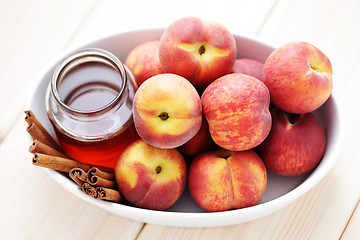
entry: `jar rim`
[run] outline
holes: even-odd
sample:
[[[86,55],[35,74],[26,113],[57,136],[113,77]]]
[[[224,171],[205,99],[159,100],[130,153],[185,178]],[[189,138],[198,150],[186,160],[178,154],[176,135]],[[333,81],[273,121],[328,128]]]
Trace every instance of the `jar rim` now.
[[[51,83],[51,91],[55,99],[59,104],[62,108],[75,114],[88,116],[91,115],[97,115],[107,111],[113,107],[120,99],[124,91],[127,84],[127,76],[126,71],[124,66],[118,58],[113,54],[105,50],[97,48],[89,48],[77,52],[70,55],[62,60],[56,67],[52,76]],[[81,110],[73,108],[68,105],[61,99],[58,91],[58,87],[61,82],[70,71],[76,67],[85,63],[100,63],[107,64],[114,68],[118,72],[120,73],[122,81],[122,85],[119,92],[110,102],[103,106],[99,108],[92,110]]]

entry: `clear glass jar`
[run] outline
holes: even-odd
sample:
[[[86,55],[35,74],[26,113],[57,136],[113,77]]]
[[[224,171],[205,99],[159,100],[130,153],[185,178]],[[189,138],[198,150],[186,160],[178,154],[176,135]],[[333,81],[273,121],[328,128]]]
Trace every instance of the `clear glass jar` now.
[[[111,53],[101,49],[87,49],[75,53],[64,59],[55,69],[48,90],[46,103],[47,112],[61,146],[65,153],[72,158],[85,163],[115,168],[118,158],[126,147],[138,138],[133,122],[132,113],[133,98],[137,89],[135,78],[131,72]]]

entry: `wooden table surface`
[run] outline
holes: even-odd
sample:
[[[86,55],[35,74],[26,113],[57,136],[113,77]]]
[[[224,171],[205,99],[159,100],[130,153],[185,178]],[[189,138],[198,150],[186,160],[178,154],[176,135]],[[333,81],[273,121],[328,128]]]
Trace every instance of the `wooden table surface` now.
[[[180,1],[155,0],[151,1],[83,0],[72,1],[68,0],[49,1],[41,0],[0,0],[0,160],[3,165],[0,169],[1,182],[0,211],[0,239],[224,239],[360,239],[360,160],[360,123],[360,93],[360,0],[303,0],[205,1],[184,0]],[[234,226],[207,228],[192,228],[170,227],[142,223],[119,217],[83,201],[60,186],[42,169],[31,164],[31,155],[28,151],[29,143],[23,112],[30,89],[46,66],[59,55],[75,46],[112,33],[144,28],[166,27],[175,20],[185,16],[195,16],[220,22],[237,34],[254,37],[275,46],[298,40],[310,42],[327,54],[333,65],[334,89],[343,121],[343,140],[335,165],[321,182],[298,200],[277,212],[257,220]]]

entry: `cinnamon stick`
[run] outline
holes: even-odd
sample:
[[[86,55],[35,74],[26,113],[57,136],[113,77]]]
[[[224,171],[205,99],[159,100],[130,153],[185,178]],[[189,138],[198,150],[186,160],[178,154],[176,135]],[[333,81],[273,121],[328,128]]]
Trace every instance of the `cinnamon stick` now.
[[[48,155],[49,154],[36,153],[33,158],[32,161],[34,165],[43,167],[58,171],[69,173],[73,168],[80,168],[86,171],[87,171],[94,166],[74,160],[73,159],[54,156]]]
[[[25,119],[28,124],[27,130],[34,140],[32,144],[29,148],[29,151],[34,154],[32,161],[34,165],[48,168],[54,170],[68,173],[75,183],[79,185],[85,193],[94,197],[94,198],[117,202],[121,202],[122,198],[119,191],[115,190],[116,186],[115,180],[114,169],[106,167],[96,166],[80,162],[69,158],[62,150],[56,142],[37,119],[31,110],[25,112],[26,116]]]
[[[40,123],[31,110],[27,110],[23,112],[26,114],[25,119],[25,121],[29,124],[27,125],[31,125],[33,123],[37,125],[38,125],[42,132],[47,132],[46,130],[41,123]],[[49,137],[51,138],[50,134]]]
[[[69,175],[74,182],[81,186],[86,182],[87,178],[87,173],[83,170],[80,168],[72,168],[74,169],[70,170]]]
[[[87,194],[92,196],[94,191],[95,191],[95,187],[92,186],[88,183],[84,183],[82,186],[82,191]]]
[[[65,154],[47,145],[39,140],[34,140],[32,144],[29,148],[29,152],[34,154],[37,153],[47,154],[49,155],[61,157],[67,158],[69,157]]]
[[[89,170],[87,176],[87,182],[91,184],[93,186],[97,186],[109,188],[114,188],[116,187],[115,178],[113,173],[110,173],[104,172],[95,167]]]
[[[114,172],[107,172],[103,171],[96,167],[91,168],[88,172],[89,174],[104,178],[105,179],[110,179],[108,180],[115,179],[115,175]]]
[[[93,186],[99,187],[114,188],[116,187],[116,185],[115,181],[107,179],[102,178],[97,176],[90,176],[90,178],[88,174],[87,182],[91,184]]]
[[[122,198],[120,192],[116,190],[108,188],[102,187],[97,187],[93,193],[92,196],[96,199],[106,200],[116,202],[121,202],[122,200]]]
[[[114,189],[107,188],[103,187],[94,187],[92,186],[88,183],[84,183],[82,186],[82,191],[88,195],[89,195],[96,199],[103,200],[111,201],[116,202],[121,202],[122,200],[122,198],[120,192]]]
[[[34,140],[38,140],[47,145],[57,150],[58,151],[62,152],[62,150],[52,137],[46,132],[43,132],[38,124],[34,123],[30,123],[30,124],[27,128],[27,132],[31,135]]]
[[[69,173],[73,168],[80,168],[86,172],[90,169],[94,167],[94,165],[89,164],[80,162],[76,160],[69,158],[60,157],[56,156],[52,156],[48,154],[37,153],[33,156],[32,162],[34,165],[43,167],[58,171]],[[105,172],[112,172],[115,171],[111,168],[99,166],[95,166]]]
[[[44,136],[51,144],[47,144],[47,145],[52,146],[54,145],[55,149],[60,150],[58,151],[62,152],[62,150],[53,138],[47,131],[36,117],[31,110],[27,110],[23,112],[26,114],[25,119],[29,126],[32,124],[34,124],[40,129]],[[45,140],[44,143],[46,143]],[[34,139],[36,139],[35,137]]]

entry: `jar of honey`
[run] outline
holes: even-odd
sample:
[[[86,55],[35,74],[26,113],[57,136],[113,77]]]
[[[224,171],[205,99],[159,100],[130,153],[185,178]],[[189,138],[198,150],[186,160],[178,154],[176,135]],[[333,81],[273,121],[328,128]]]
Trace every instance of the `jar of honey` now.
[[[55,68],[48,91],[46,103],[47,113],[62,148],[67,155],[81,162],[115,168],[119,156],[128,145],[139,138],[134,127],[132,115],[132,105],[137,86],[134,76],[121,62],[118,58],[109,52],[101,49],[87,49],[74,53],[66,58]]]

